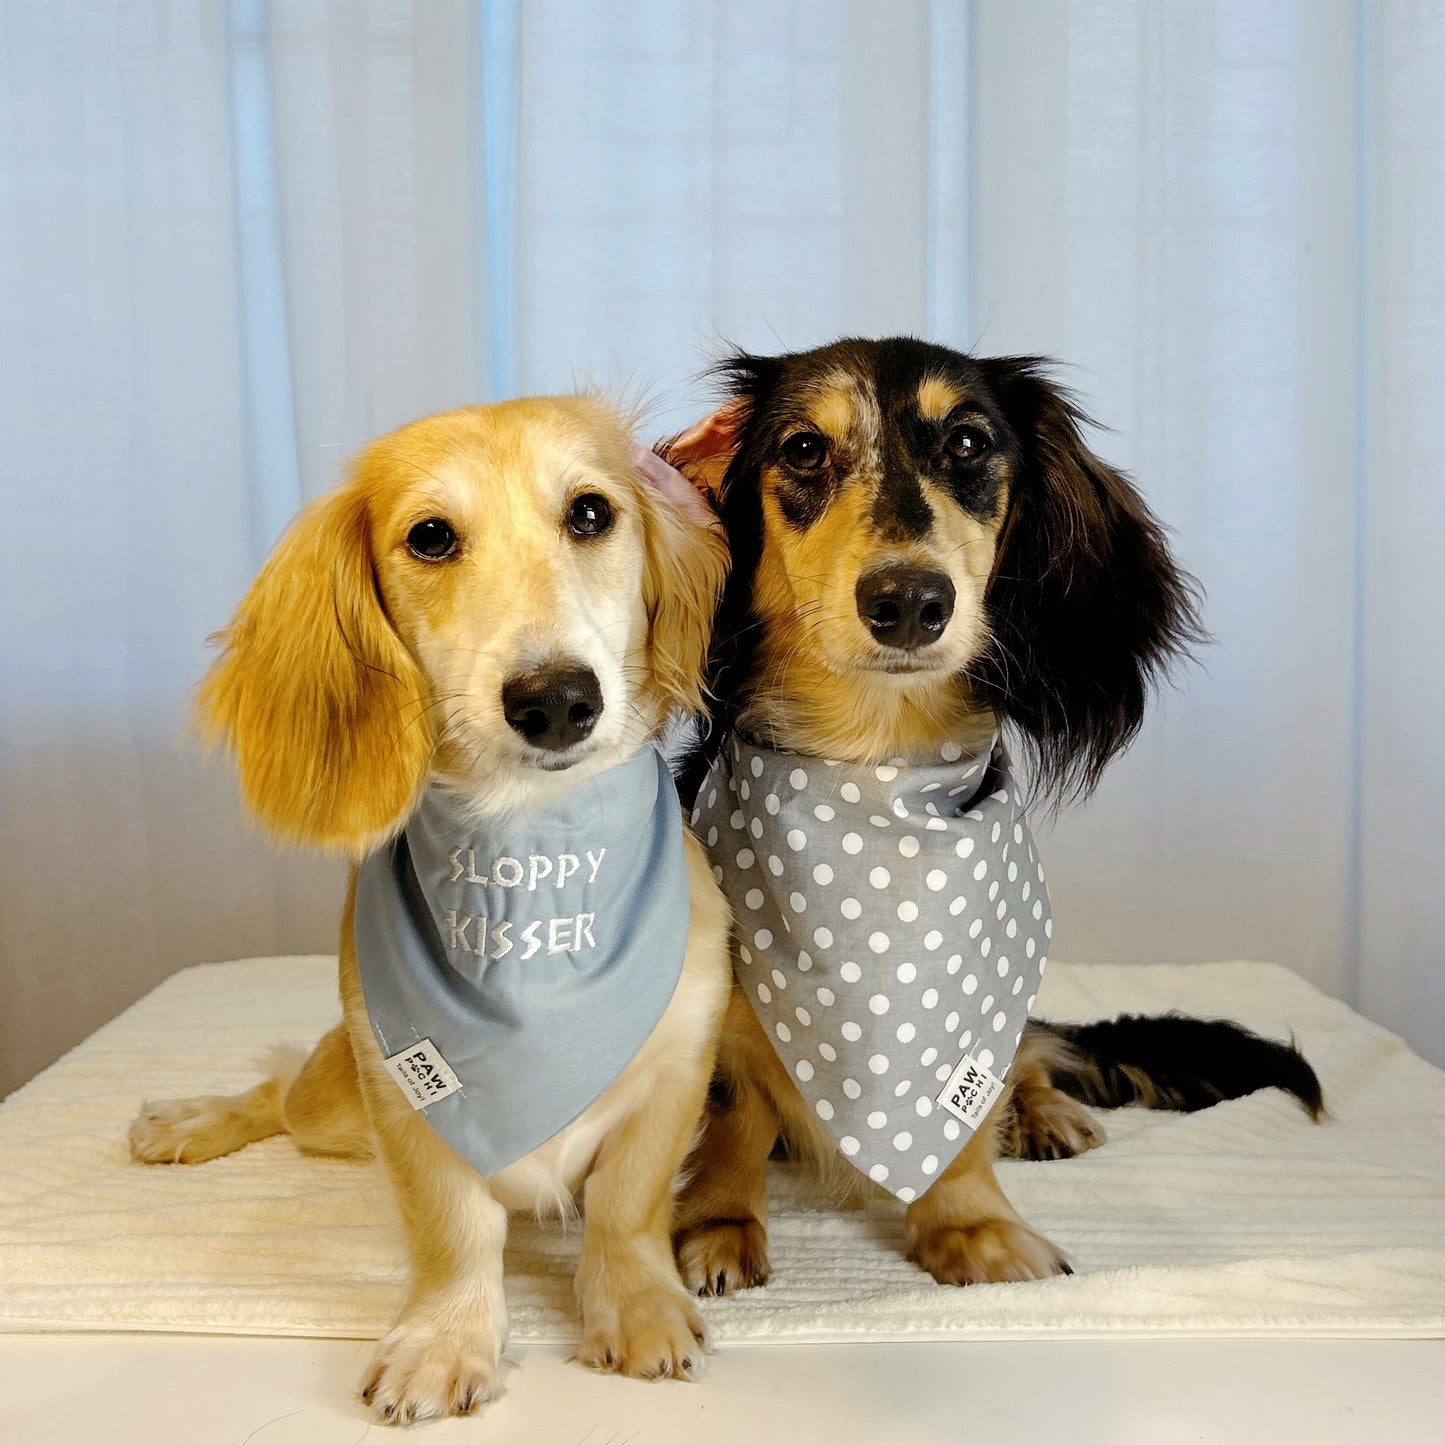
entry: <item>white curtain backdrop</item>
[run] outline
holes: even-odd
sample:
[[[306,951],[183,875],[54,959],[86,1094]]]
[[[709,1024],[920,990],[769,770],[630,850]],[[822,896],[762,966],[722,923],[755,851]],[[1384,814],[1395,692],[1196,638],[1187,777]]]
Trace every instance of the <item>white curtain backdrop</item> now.
[[[0,1091],[19,1082],[173,969],[204,959],[333,947],[339,884],[332,864],[273,853],[240,819],[230,774],[181,735],[204,650],[296,505],[330,485],[357,444],[406,418],[459,403],[600,380],[650,396],[658,434],[708,405],[698,371],[720,345],[802,348],[846,332],[917,332],[964,348],[1055,353],[1107,429],[1097,445],[1137,475],[1208,590],[1213,644],[1089,807],[1062,820],[1047,842],[1061,956],[1079,960],[1279,959],[1445,1060],[1444,752],[1435,737],[1445,706],[1441,383],[1445,368],[1445,6],[1426,0],[725,0],[422,0],[0,3]]]

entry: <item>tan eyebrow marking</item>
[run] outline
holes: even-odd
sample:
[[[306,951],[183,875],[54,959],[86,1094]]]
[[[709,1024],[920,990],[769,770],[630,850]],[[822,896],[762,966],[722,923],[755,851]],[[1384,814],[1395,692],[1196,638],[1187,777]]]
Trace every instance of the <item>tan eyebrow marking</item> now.
[[[846,367],[838,367],[828,374],[814,380],[808,387],[804,397],[805,413],[820,431],[840,441],[850,438],[875,442],[881,423],[876,398],[870,383]]]
[[[918,404],[921,415],[927,420],[941,421],[966,398],[942,377],[928,376],[921,381],[918,388]]]
[[[845,438],[859,419],[857,387],[836,384],[820,388],[808,397],[807,413],[822,432],[834,438]]]

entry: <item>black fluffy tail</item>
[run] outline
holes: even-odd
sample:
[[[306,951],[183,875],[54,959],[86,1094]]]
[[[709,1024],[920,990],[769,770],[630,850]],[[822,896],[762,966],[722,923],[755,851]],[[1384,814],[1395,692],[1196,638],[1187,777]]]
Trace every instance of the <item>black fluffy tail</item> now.
[[[1237,1024],[1223,1020],[1204,1020],[1171,1013],[1159,1016],[1123,1015],[1113,1020],[1080,1025],[1040,1023],[1041,1027],[1071,1045],[1071,1059],[1053,1061],[1050,1081],[1063,1092],[1093,1107],[1112,1108],[1135,1105],[1150,1109],[1192,1112],[1272,1086],[1295,1096],[1316,1122],[1325,1110],[1318,1075],[1296,1047],[1269,1040]]]

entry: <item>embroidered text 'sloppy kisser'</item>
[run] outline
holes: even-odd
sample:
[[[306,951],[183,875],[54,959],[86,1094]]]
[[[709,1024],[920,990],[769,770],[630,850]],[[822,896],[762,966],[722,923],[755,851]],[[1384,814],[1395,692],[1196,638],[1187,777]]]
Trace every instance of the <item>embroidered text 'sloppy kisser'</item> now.
[[[543,811],[479,818],[443,787],[430,786],[402,834],[366,859],[358,872],[354,918],[357,961],[373,1032],[396,1082],[442,1137],[484,1175],[496,1173],[554,1136],[600,1096],[640,1049],[665,1011],[682,970],[689,928],[689,899],[681,815],[666,761],[651,745],[617,767],[585,780]]]

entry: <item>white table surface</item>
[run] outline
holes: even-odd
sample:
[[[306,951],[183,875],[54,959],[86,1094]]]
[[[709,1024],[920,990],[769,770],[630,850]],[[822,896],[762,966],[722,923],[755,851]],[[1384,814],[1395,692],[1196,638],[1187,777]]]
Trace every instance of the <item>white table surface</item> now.
[[[1249,1445],[1412,1445],[1445,1441],[1445,1341],[1195,1340],[734,1347],[714,1357],[701,1385],[649,1384],[594,1375],[567,1361],[563,1348],[531,1346],[510,1350],[506,1396],[475,1418],[424,1427],[427,1442],[473,1440],[508,1445],[927,1445],[937,1442],[1024,1445],[1057,1440],[1073,1445]],[[0,1440],[12,1445],[352,1445],[388,1439],[351,1394],[371,1344],[328,1340],[100,1335],[96,1336],[0,1336]]]

